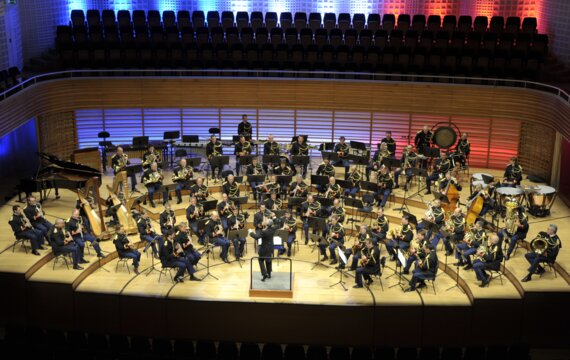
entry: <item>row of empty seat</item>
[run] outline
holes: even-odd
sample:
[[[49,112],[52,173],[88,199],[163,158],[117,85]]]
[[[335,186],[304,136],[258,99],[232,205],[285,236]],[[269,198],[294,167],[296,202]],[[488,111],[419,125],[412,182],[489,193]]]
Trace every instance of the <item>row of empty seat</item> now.
[[[324,17],[319,13],[311,13],[297,12],[293,15],[289,12],[283,12],[278,15],[276,12],[267,12],[264,17],[263,12],[237,12],[235,16],[233,12],[229,11],[208,11],[206,15],[203,11],[197,10],[191,13],[186,10],[180,10],[176,15],[174,11],[165,11],[161,14],[158,10],[134,10],[132,14],[127,10],[121,10],[116,13],[112,10],[104,10],[100,13],[99,10],[87,10],[87,17],[82,10],[72,10],[70,26],[107,27],[143,26],[156,27],[178,27],[181,32],[185,27],[197,28],[206,26],[210,29],[221,26],[224,30],[231,27],[236,27],[240,30],[245,27],[252,27],[254,31],[261,27],[266,27],[269,31],[277,26],[285,30],[293,27],[299,31],[304,28],[309,28],[315,31],[320,28],[331,30],[336,27],[342,31],[352,28],[360,31],[367,28],[374,32],[380,29],[390,32],[396,28],[403,31],[412,30],[420,32],[426,29],[436,32],[442,30],[448,32],[458,30],[464,32],[474,31],[479,32],[490,31],[499,33],[504,32],[515,33],[519,32],[536,33],[537,29],[537,20],[533,17],[526,17],[521,22],[521,17],[511,17],[493,16],[490,22],[486,16],[476,16],[474,22],[471,16],[463,16],[447,15],[443,17],[443,22],[440,15],[429,15],[417,14],[412,16],[408,14],[401,14],[397,16],[393,14],[371,14],[367,15],[359,13],[353,15],[346,13],[325,13]]]
[[[7,69],[0,70],[0,93],[18,84],[21,80],[21,73],[19,67],[11,67]]]
[[[426,347],[422,348],[408,347],[403,348],[381,347],[375,349],[367,347],[353,347],[335,346],[328,348],[321,345],[291,345],[246,343],[202,341],[195,342],[182,340],[172,341],[168,339],[149,339],[145,337],[129,337],[122,335],[108,335],[75,331],[66,333],[58,330],[45,330],[34,328],[28,329],[9,327],[6,332],[5,340],[0,342],[0,353],[6,357],[16,352],[23,355],[38,356],[45,358],[72,359],[82,358],[93,359],[164,359],[235,360],[239,359],[252,360],[368,360],[376,359],[383,360],[492,360],[530,360],[529,348],[525,346],[508,346],[490,347],[478,346],[464,348],[458,347],[436,348]]]

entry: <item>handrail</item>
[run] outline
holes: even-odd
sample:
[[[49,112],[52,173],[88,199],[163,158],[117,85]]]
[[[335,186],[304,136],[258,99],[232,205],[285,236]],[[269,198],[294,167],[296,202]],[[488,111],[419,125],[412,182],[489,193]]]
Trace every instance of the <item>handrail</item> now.
[[[194,70],[184,69],[129,69],[127,70],[70,70],[40,74],[27,79],[12,87],[0,93],[0,102],[30,86],[34,86],[40,82],[69,78],[131,77],[144,77],[148,78],[170,76],[170,77],[197,78],[221,77],[272,78],[290,78],[312,80],[316,79],[323,80],[377,81],[387,83],[417,82],[439,84],[454,84],[465,85],[466,82],[479,81],[481,86],[502,87],[513,87],[537,90],[550,93],[555,95],[570,105],[570,95],[562,89],[555,86],[533,81],[492,78],[444,76],[434,75],[421,75],[378,73],[347,72],[309,71],[256,70],[225,69],[221,70],[207,69]],[[388,76],[397,76],[401,80],[384,80]],[[160,75],[144,75],[149,73]],[[436,80],[445,80],[445,82]]]

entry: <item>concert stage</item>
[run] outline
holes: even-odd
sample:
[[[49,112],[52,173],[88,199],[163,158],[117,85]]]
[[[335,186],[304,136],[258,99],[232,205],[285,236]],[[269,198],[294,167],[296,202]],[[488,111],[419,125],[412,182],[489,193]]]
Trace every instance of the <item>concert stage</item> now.
[[[403,293],[393,263],[388,261],[380,280],[376,278],[369,288],[354,289],[354,271],[345,273],[346,291],[338,283],[341,275],[327,262],[315,267],[318,249],[304,243],[300,229],[296,235],[299,242],[292,256],[293,285],[291,297],[250,297],[250,274],[251,258],[256,256],[252,237],[248,239],[245,261],[238,263],[231,252],[229,265],[219,259],[219,247],[210,261],[210,273],[218,278],[208,277],[201,282],[172,283],[168,272],[159,280],[160,264],[155,260],[156,271],[152,271],[152,256],[142,253],[140,275],[135,275],[129,262],[130,274],[122,263],[117,265],[117,256],[111,240],[101,244],[108,256],[98,264],[93,250],[85,256],[90,262],[83,271],[69,270],[61,263],[54,264],[50,250],[41,251],[41,256],[27,255],[19,245],[12,249],[13,235],[7,223],[15,198],[0,209],[2,235],[0,243],[0,284],[3,293],[1,310],[3,322],[105,333],[120,333],[150,337],[291,343],[308,343],[362,345],[463,345],[525,342],[534,347],[567,347],[569,315],[566,308],[570,300],[570,250],[565,241],[570,237],[570,210],[560,199],[556,200],[549,216],[544,218],[530,217],[529,241],[550,223],[557,223],[563,244],[555,268],[557,273],[548,270],[540,279],[536,275],[531,282],[521,283],[528,267],[521,247],[505,265],[502,280],[494,279],[487,288],[480,288],[473,272],[460,269],[458,277],[453,258],[446,259],[440,244],[437,250],[440,264],[434,290],[431,285],[421,291]],[[48,219],[67,218],[75,205],[76,193],[61,189],[61,198],[56,200],[52,196],[43,204]],[[401,213],[395,210],[403,200],[403,191],[399,188],[385,210],[391,221],[391,228],[398,224]],[[424,203],[433,198],[417,195],[406,201],[412,213],[420,219],[426,210]],[[289,275],[289,260],[276,258],[273,262],[275,273]],[[184,203],[173,206],[179,221],[185,220],[184,210],[188,205],[188,196],[184,196]],[[158,231],[156,220],[163,208],[158,201],[156,208],[144,207],[150,212]],[[463,176],[462,201],[469,195],[468,176]],[[105,176],[100,196],[107,198],[106,184],[113,182],[111,176]],[[201,277],[207,272],[205,255],[200,263],[197,276]],[[251,196],[244,210],[253,215],[255,208]],[[499,171],[471,168],[471,172],[483,172],[499,176]],[[253,265],[254,276],[259,277],[259,268],[255,259]],[[406,288],[411,275],[403,275],[402,284]],[[139,243],[139,235],[130,235],[130,241]],[[210,183],[215,199],[221,196]],[[349,208],[347,218],[354,218],[353,211]],[[349,222],[346,227],[350,234],[353,224]],[[387,251],[382,247],[382,257]],[[170,182],[168,171],[165,177]]]

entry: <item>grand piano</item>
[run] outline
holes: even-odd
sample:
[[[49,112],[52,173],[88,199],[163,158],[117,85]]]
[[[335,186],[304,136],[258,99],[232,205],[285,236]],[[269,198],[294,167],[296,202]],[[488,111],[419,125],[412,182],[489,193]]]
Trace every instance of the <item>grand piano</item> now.
[[[40,192],[40,201],[45,200],[48,195],[49,190],[54,189],[56,198],[59,198],[59,189],[62,188],[77,191],[84,188],[88,182],[94,178],[98,178],[99,184],[101,183],[101,171],[85,165],[60,159],[53,155],[41,152],[37,154],[46,166],[42,166],[34,178],[21,179],[18,188],[18,193],[19,201],[22,201],[21,194],[24,193],[28,196],[34,192]]]

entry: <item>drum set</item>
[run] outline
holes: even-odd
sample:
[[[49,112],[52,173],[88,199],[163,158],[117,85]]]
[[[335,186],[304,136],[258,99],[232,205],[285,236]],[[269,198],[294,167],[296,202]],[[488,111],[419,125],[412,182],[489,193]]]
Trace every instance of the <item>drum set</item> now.
[[[493,196],[498,209],[503,216],[511,210],[513,210],[521,206],[525,206],[530,214],[536,217],[544,217],[550,215],[550,210],[555,200],[557,193],[556,189],[552,187],[544,185],[532,185],[534,186],[499,187],[489,194]],[[471,179],[471,192],[478,186],[484,189],[489,188],[492,175],[483,173],[473,173]]]

